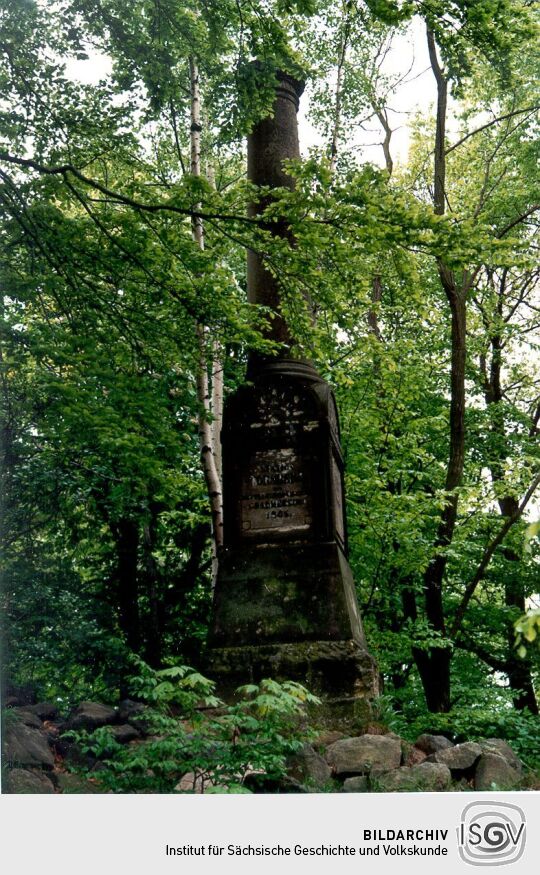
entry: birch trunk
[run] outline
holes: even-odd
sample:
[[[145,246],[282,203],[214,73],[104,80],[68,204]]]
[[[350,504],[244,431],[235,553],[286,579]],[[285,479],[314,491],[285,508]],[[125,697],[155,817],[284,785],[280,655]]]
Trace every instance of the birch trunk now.
[[[199,403],[198,424],[202,463],[210,502],[212,518],[213,552],[213,580],[217,573],[217,552],[223,541],[223,524],[222,489],[220,472],[221,462],[219,447],[219,433],[221,424],[222,386],[222,366],[214,361],[218,346],[215,341],[212,345],[212,389],[209,380],[207,357],[209,338],[204,326],[199,323],[197,329],[199,356],[197,379],[197,391]],[[190,56],[191,116],[190,141],[191,145],[191,175],[201,176],[201,110],[199,72],[195,58]],[[192,227],[193,240],[200,249],[204,250],[204,228],[201,216],[193,216]]]

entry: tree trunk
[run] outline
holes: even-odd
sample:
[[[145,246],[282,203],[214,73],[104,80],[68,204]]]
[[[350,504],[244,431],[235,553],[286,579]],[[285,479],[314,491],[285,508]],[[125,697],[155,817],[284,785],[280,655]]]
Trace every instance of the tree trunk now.
[[[139,534],[137,524],[129,519],[123,519],[111,525],[111,529],[116,543],[117,565],[116,575],[117,587],[118,616],[120,628],[125,634],[127,643],[132,651],[139,654],[141,647],[140,622],[138,600],[138,584],[137,573]]]
[[[499,333],[495,332],[491,337],[491,359],[489,375],[485,372],[484,398],[491,417],[491,429],[498,452],[489,467],[493,483],[503,484],[505,478],[504,463],[507,456],[507,437],[501,405],[503,400],[503,392],[501,379],[503,340]],[[507,625],[507,640],[508,656],[505,670],[508,676],[510,687],[514,693],[513,699],[516,709],[521,710],[527,708],[534,714],[540,713],[531,674],[530,661],[519,657],[516,652],[515,641],[514,621],[511,616]],[[516,565],[516,573],[505,575],[504,594],[506,607],[515,609],[521,615],[526,612],[526,603],[523,585],[520,579],[518,565],[521,559],[515,551],[507,547],[504,551],[505,560]],[[498,501],[501,516],[507,520],[520,518],[519,501],[512,495],[502,495]],[[500,322],[503,318],[503,314],[506,274],[504,270],[498,291],[497,316]]]
[[[450,691],[450,672],[451,652],[449,648],[432,648],[428,650],[422,650],[418,648],[413,648],[413,655],[422,682],[428,710],[434,713],[445,713],[449,711],[451,706]]]
[[[143,565],[145,577],[144,581],[148,603],[148,615],[145,625],[145,658],[147,663],[156,669],[161,667],[162,653],[163,621],[163,597],[159,587],[159,574],[157,564],[152,552],[155,546],[156,532],[159,510],[157,506],[153,504],[150,509],[150,518],[143,528]]]
[[[332,173],[334,173],[337,161],[339,136],[341,126],[342,98],[343,78],[351,24],[348,4],[342,4],[342,19],[340,23],[340,27],[338,51],[338,60],[336,72],[336,82],[334,98],[334,114],[332,132],[330,147],[330,168]]]
[[[434,212],[438,215],[443,215],[445,211],[446,201],[445,187],[446,165],[445,135],[448,91],[448,83],[437,57],[437,50],[433,32],[428,26],[427,33],[428,49],[430,61],[437,85],[437,104],[434,161],[434,183],[433,196]]]
[[[443,583],[447,562],[447,550],[453,539],[457,516],[458,502],[457,490],[462,480],[465,450],[465,376],[466,354],[466,290],[457,288],[454,273],[440,260],[438,264],[440,280],[449,304],[451,317],[450,429],[449,450],[445,485],[446,501],[440,519],[434,546],[435,554],[424,575],[425,614],[430,627],[441,637],[441,645],[424,648],[414,647],[413,653],[424,689],[428,710],[435,712],[447,712],[450,708],[450,667],[452,650],[447,641],[443,599]],[[448,87],[446,78],[439,64],[433,32],[428,27],[427,34],[430,61],[437,85],[437,109],[434,163],[434,184],[433,197],[434,213],[444,215],[446,202],[445,189],[446,164],[445,159],[445,133]]]
[[[217,573],[217,553],[223,542],[223,508],[221,479],[219,470],[220,454],[216,457],[216,431],[212,423],[212,397],[208,373],[207,334],[203,325],[199,323],[196,328],[199,347],[199,363],[197,377],[197,389],[199,404],[199,436],[202,462],[212,514],[212,530],[214,546],[213,580]],[[189,60],[190,72],[191,96],[191,172],[193,176],[201,176],[201,109],[199,72],[196,59],[192,55]],[[216,343],[212,349],[214,404],[222,393],[221,382],[222,366],[220,362],[215,360]],[[192,233],[194,241],[200,249],[204,250],[204,231],[202,219],[195,215],[192,220]]]

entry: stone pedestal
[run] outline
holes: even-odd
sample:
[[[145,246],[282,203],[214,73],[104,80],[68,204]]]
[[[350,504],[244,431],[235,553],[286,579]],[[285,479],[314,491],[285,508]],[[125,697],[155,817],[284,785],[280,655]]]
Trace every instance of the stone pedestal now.
[[[299,681],[327,700],[345,702],[374,697],[378,692],[378,671],[366,647],[351,570],[346,557],[347,542],[343,484],[343,468],[337,411],[331,389],[308,363],[282,359],[258,363],[251,371],[252,382],[228,399],[224,414],[223,438],[225,547],[220,558],[211,629],[208,673],[218,681],[221,693],[227,696],[236,686],[269,677]]]

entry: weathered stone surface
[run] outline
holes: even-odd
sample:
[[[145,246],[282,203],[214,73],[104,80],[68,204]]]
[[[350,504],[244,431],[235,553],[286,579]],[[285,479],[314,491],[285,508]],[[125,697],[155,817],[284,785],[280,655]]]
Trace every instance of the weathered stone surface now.
[[[122,724],[120,725],[111,727],[112,734],[117,742],[122,743],[128,743],[136,739],[140,738],[140,733],[135,727],[129,724]]]
[[[414,746],[429,756],[442,750],[454,747],[453,743],[443,735],[434,735],[425,733],[419,736],[416,741]]]
[[[342,731],[334,730],[324,730],[317,736],[313,742],[313,746],[318,750],[326,748],[337,741],[350,736]]]
[[[409,765],[412,763],[406,763],[406,760],[409,755],[411,748],[410,743],[393,732],[376,732],[372,734],[383,734],[386,738],[395,740],[400,744],[401,748],[401,764],[403,765],[407,764]],[[369,730],[365,731],[370,734]]]
[[[402,745],[403,757],[403,761],[404,765],[409,766],[417,765],[425,761],[428,755],[423,751],[412,745]]]
[[[423,762],[417,765],[398,769],[381,774],[377,778],[377,790],[384,792],[434,792],[448,790],[451,784],[451,773],[448,767],[440,763]]]
[[[493,789],[506,790],[513,789],[518,786],[520,779],[520,772],[512,767],[506,759],[494,753],[484,753],[480,758],[476,767],[474,779],[474,786],[475,790],[489,790]]]
[[[75,710],[69,718],[69,724],[71,729],[84,729],[91,730],[117,722],[117,711],[113,708],[99,703],[91,702],[82,702]]]
[[[441,750],[438,752],[429,756],[426,762],[441,763],[447,766],[454,773],[459,773],[471,770],[483,752],[480,745],[474,742],[466,742],[455,746]]]
[[[343,786],[343,792],[352,793],[362,793],[369,792],[369,787],[368,778],[365,776],[355,776],[345,779]]]
[[[55,792],[54,785],[48,776],[42,772],[18,768],[7,771],[5,778],[4,791],[9,794],[50,794]]]
[[[367,735],[345,739],[336,742],[328,748],[326,755],[327,760],[335,775],[360,774],[367,774],[374,768],[389,770],[398,768],[401,761],[401,740],[389,736]]]
[[[57,720],[59,713],[58,707],[52,703],[48,702],[41,702],[34,705],[29,705],[26,709],[34,714],[42,720]]]
[[[319,788],[327,785],[331,778],[331,769],[326,760],[313,749],[310,745],[306,744],[299,752],[289,759],[288,766],[288,772],[289,776],[294,778],[302,783]]]
[[[507,761],[509,765],[517,771],[521,773],[523,767],[521,761],[510,746],[505,740],[498,738],[489,738],[478,741],[483,753],[494,753]]]
[[[298,681],[306,686],[312,692],[329,700],[359,700],[372,698],[380,693],[379,678],[374,661],[369,652],[352,640],[343,641],[313,640],[268,645],[218,648],[210,650],[206,674],[217,681],[221,697],[234,701],[236,688],[247,680],[258,682],[264,678],[271,677]]]
[[[311,641],[337,641],[356,640],[359,645],[365,646],[355,600],[352,573],[341,549],[334,543],[289,544],[284,563],[284,546],[270,543],[255,547],[247,545],[241,549],[227,550],[222,554],[220,574],[224,584],[216,584],[214,625],[211,638],[212,647],[217,648]]]
[[[38,729],[42,729],[42,722],[39,717],[30,711],[29,707],[25,708],[16,707],[11,709],[11,713],[16,717],[18,721],[28,726]]]
[[[45,737],[40,730],[27,726],[22,723],[13,723],[5,727],[3,745],[5,762],[9,765],[28,766],[37,766],[52,769],[54,765],[54,757]]]

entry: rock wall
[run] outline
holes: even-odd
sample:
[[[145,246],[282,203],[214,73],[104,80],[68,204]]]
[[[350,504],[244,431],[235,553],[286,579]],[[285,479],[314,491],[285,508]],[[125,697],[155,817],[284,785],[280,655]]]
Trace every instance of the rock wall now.
[[[445,736],[422,734],[413,745],[391,732],[383,734],[366,733],[348,736],[332,730],[326,731],[289,760],[287,776],[271,783],[262,773],[252,772],[245,779],[246,786],[254,792],[422,792],[520,789],[523,785],[523,765],[507,742],[497,738],[454,744]],[[4,713],[3,734],[3,793],[104,793],[99,781],[100,761],[83,750],[64,734],[69,730],[92,730],[108,725],[119,744],[139,744],[146,736],[143,705],[127,699],[114,707],[95,702],[83,702],[65,719],[60,718],[56,705],[44,702],[32,704],[12,700]],[[179,791],[204,792],[205,787],[192,773],[181,777],[177,785]],[[71,767],[84,767],[85,777],[70,771]]]

